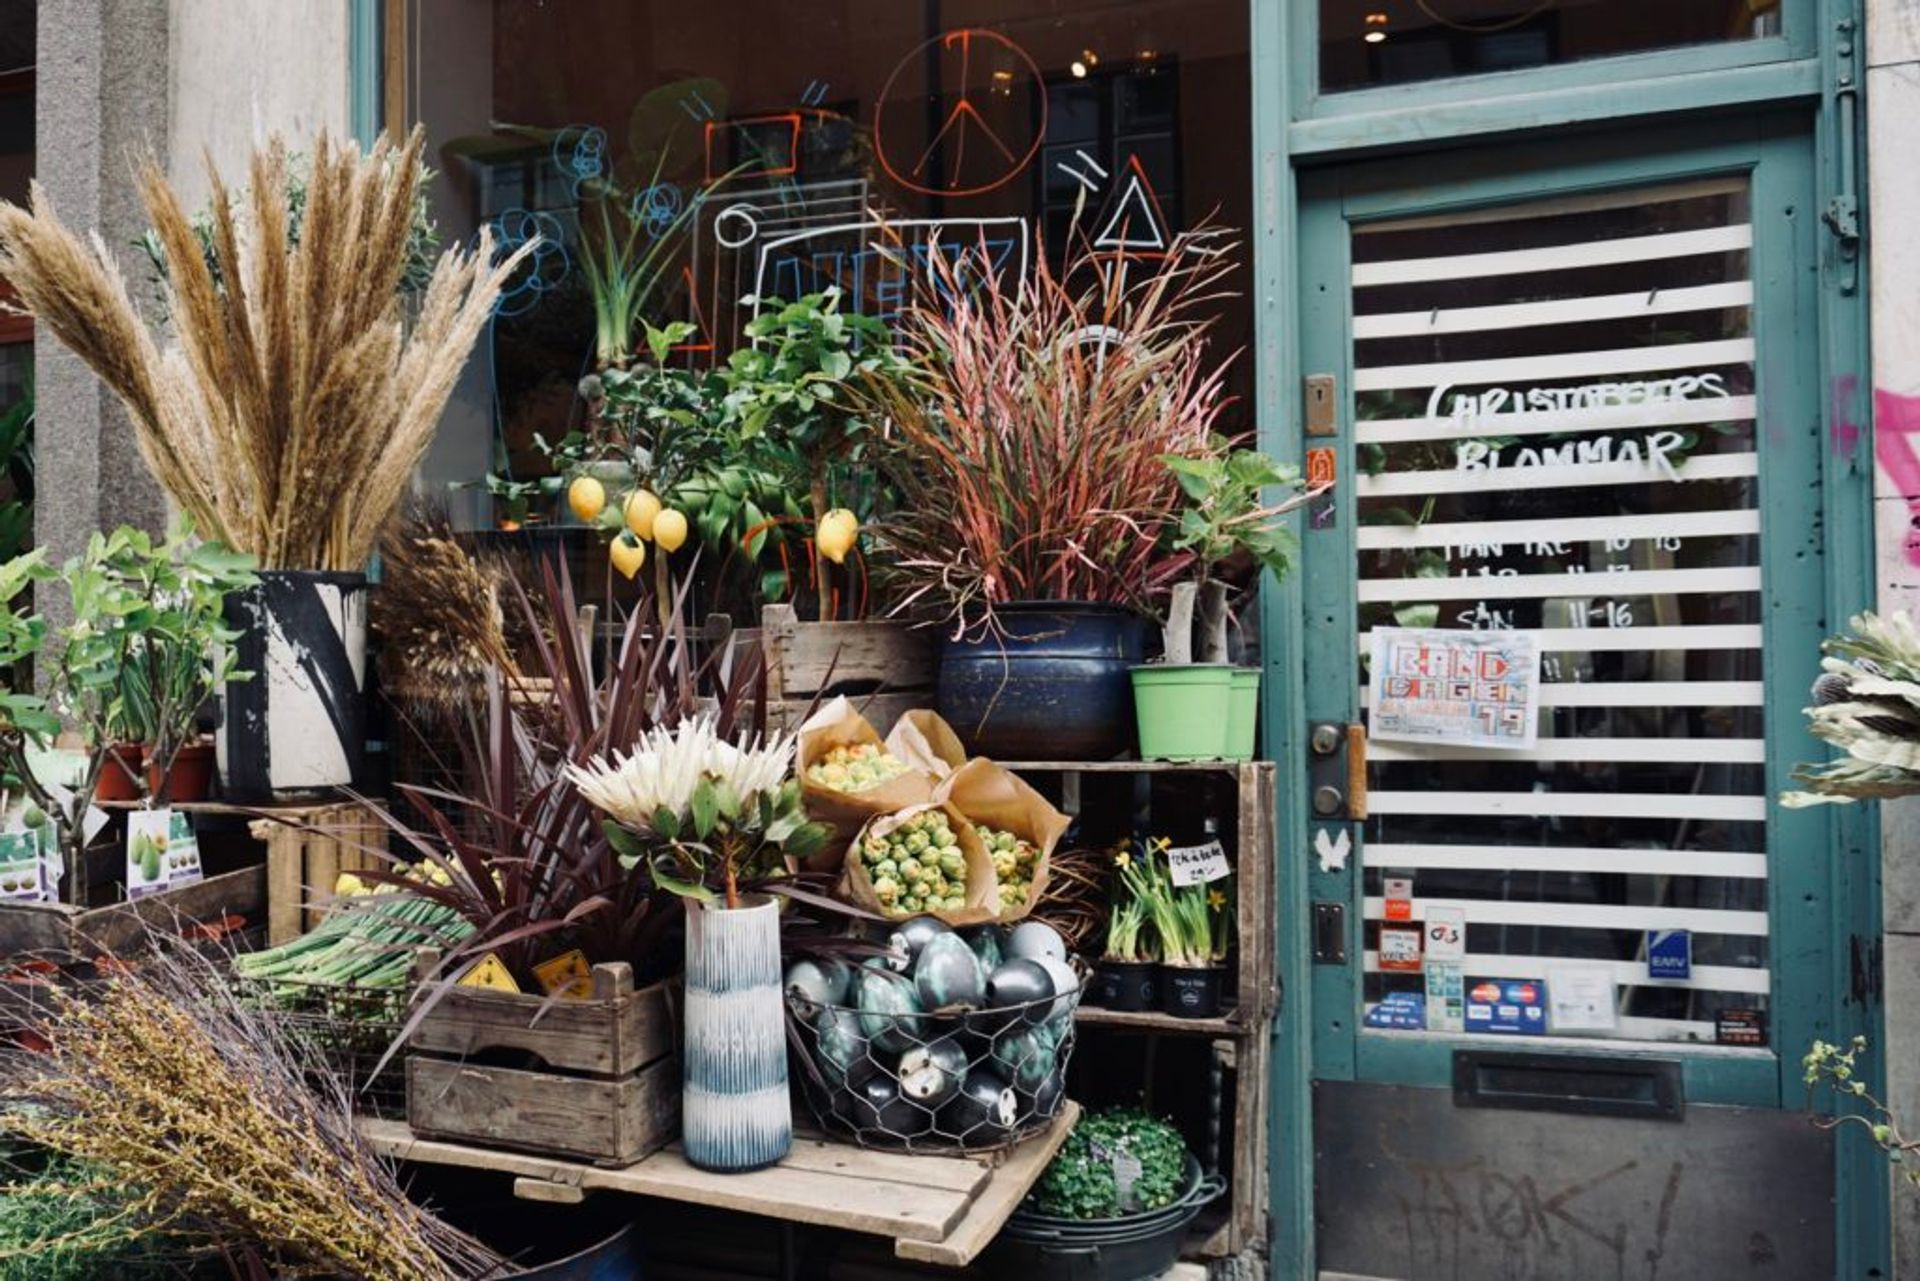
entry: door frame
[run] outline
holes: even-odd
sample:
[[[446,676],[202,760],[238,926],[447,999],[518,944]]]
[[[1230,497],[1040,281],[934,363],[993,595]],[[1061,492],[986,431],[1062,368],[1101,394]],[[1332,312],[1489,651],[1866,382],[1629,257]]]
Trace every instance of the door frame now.
[[[1455,103],[1459,90],[1411,87],[1384,112],[1325,113],[1302,77],[1312,77],[1312,24],[1298,21],[1307,0],[1250,0],[1254,123],[1256,381],[1262,446],[1276,457],[1301,464],[1301,345],[1297,337],[1310,318],[1301,296],[1300,205],[1313,166],[1356,161],[1392,150],[1402,175],[1420,175],[1422,155],[1529,130],[1530,140],[1511,150],[1447,157],[1451,175],[1490,174],[1525,154],[1564,151],[1569,138],[1613,120],[1616,146],[1648,111],[1727,116],[1736,100],[1798,105],[1800,132],[1811,128],[1814,203],[1850,194],[1865,205],[1856,45],[1861,19],[1857,0],[1823,0],[1789,7],[1791,61],[1637,83],[1625,78],[1604,92],[1580,92],[1573,107],[1538,77],[1512,98]],[[1291,781],[1306,777],[1305,598],[1298,577],[1263,593],[1267,678],[1263,683],[1263,733],[1280,768],[1275,954],[1282,996],[1274,1027],[1270,1116],[1272,1259],[1275,1275],[1315,1275],[1312,1107],[1313,1056],[1312,975],[1307,923],[1311,876],[1306,798]],[[1813,315],[1792,317],[1792,329],[1819,335],[1817,430],[1833,446],[1820,479],[1825,547],[1824,573],[1793,602],[1831,632],[1874,601],[1873,457],[1865,405],[1870,379],[1865,275],[1857,246],[1851,254],[1810,217],[1801,240],[1810,256],[1786,269],[1817,273]],[[1878,968],[1880,851],[1877,805],[1851,805],[1813,811],[1828,863],[1794,869],[1824,887],[1825,945],[1808,963],[1816,983],[1832,996],[1831,1009],[1794,1023],[1832,1041],[1864,1032],[1870,1039],[1868,1079],[1885,1079]],[[1836,1275],[1862,1278],[1891,1275],[1888,1173],[1884,1156],[1862,1139],[1843,1136],[1835,1149]],[[1809,653],[1798,678],[1768,651],[1769,755],[1778,751],[1782,699],[1814,666]],[[1797,1049],[1778,1036],[1777,1100],[1786,1100]],[[1787,882],[1775,879],[1774,902],[1782,902]]]

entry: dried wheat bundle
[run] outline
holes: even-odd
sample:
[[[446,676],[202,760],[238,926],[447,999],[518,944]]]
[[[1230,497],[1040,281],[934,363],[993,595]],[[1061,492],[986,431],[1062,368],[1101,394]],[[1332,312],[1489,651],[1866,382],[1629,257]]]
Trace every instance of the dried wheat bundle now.
[[[487,674],[497,666],[514,679],[518,673],[508,644],[502,598],[508,570],[498,560],[480,555],[454,531],[443,507],[424,503],[411,506],[381,540],[382,588],[372,599],[372,624],[382,639],[381,656],[382,688],[392,697],[430,713],[465,708],[484,695]]]
[[[152,1230],[173,1229],[216,1248],[252,1249],[273,1261],[275,1275],[323,1273],[362,1277],[438,1279],[501,1275],[500,1257],[409,1201],[391,1169],[357,1134],[344,1085],[317,1092],[302,1070],[302,1049],[278,1023],[242,1003],[212,962],[175,942],[88,990],[46,989],[33,1028],[50,1046],[44,1053],[12,1052],[2,1062],[6,1132],[107,1172],[118,1182],[127,1213]]]
[[[383,139],[368,155],[320,135],[314,146],[299,244],[290,244],[285,196],[290,151],[277,135],[254,153],[240,205],[209,164],[216,283],[186,209],[151,159],[139,174],[141,196],[168,264],[165,305],[172,332],[164,346],[146,326],[109,251],[96,233],[85,240],[61,224],[36,183],[28,210],[0,202],[0,274],[13,283],[40,326],[85,361],[128,406],[143,453],[157,479],[205,535],[254,554],[267,569],[361,569],[434,434],[441,411],[501,289],[531,245],[497,262],[484,229],[472,254],[452,248],[439,259],[410,324],[403,324],[399,301],[425,137],[418,129],[400,150]]]

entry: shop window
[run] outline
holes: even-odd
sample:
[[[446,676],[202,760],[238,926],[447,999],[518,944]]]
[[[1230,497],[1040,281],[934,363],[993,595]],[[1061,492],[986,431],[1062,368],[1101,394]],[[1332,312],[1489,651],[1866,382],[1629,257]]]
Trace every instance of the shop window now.
[[[799,5],[760,0],[689,6],[654,0],[400,0],[408,30],[387,70],[398,125],[425,123],[435,170],[434,209],[449,240],[471,236],[484,224],[509,243],[538,232],[547,244],[504,301],[445,420],[427,474],[436,489],[495,470],[526,478],[547,469],[535,437],[560,437],[583,415],[576,383],[595,363],[591,248],[604,242],[603,216],[643,254],[664,238],[648,320],[694,325],[671,359],[694,367],[726,360],[760,300],[838,287],[863,312],[891,318],[920,283],[934,246],[981,245],[997,269],[1017,270],[1080,229],[1115,254],[1151,254],[1203,216],[1242,230],[1252,221],[1248,17],[1244,0],[931,0],[837,0]],[[1219,304],[1218,349],[1252,350],[1252,312],[1245,287]],[[1247,357],[1236,364],[1233,429],[1251,429],[1253,371]],[[462,490],[467,522],[487,519],[484,495]]]
[[[1600,57],[1703,44],[1749,40],[1780,33],[1780,0],[1319,0],[1320,86],[1325,92],[1570,63]]]

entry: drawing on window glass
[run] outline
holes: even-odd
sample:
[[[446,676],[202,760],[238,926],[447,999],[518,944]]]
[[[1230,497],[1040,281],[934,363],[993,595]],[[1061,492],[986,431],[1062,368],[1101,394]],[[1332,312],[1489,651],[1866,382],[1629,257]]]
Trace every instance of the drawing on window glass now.
[[[965,28],[943,32],[910,51],[896,64],[874,107],[874,152],[892,180],[913,191],[938,196],[980,195],[1012,181],[1034,160],[1046,135],[1047,101],[1042,73],[1029,54],[1007,36],[988,29]],[[887,143],[889,123],[902,113],[923,114],[930,86],[941,86],[941,123],[923,148],[895,155]]]

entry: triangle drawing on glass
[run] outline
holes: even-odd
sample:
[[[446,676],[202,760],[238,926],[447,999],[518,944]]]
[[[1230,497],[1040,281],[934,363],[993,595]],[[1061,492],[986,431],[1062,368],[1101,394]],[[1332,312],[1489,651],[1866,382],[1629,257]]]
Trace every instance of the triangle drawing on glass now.
[[[1137,155],[1131,153],[1123,169],[1124,183],[1109,207],[1111,211],[1093,242],[1096,249],[1138,254],[1164,254],[1169,248],[1169,230],[1158,198]]]

